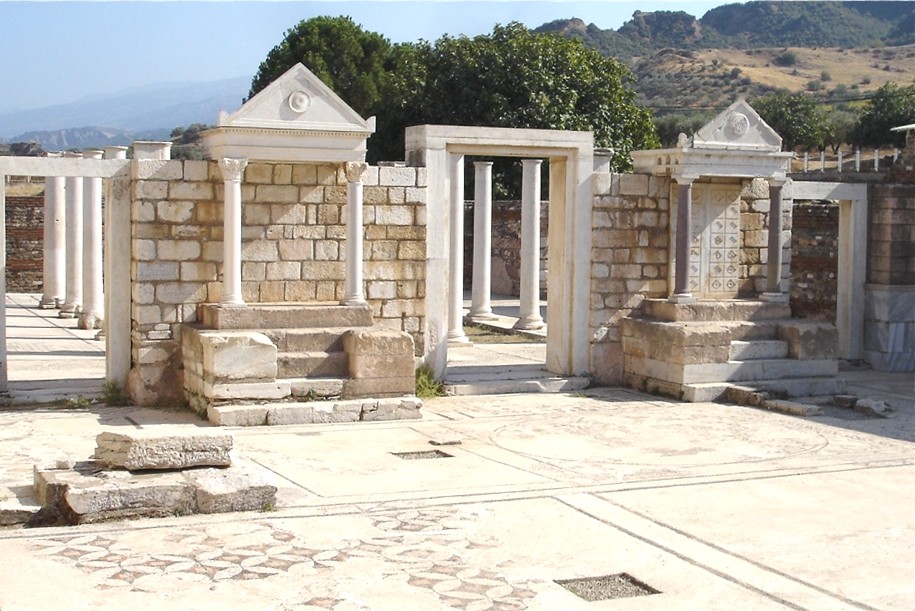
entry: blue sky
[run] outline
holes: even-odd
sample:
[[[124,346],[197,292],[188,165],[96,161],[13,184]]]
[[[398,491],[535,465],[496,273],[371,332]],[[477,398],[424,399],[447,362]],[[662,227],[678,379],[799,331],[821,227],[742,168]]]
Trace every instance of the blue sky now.
[[[4,58],[0,92],[0,111],[43,107],[70,102],[95,94],[107,94],[156,83],[182,81],[201,82],[253,75],[268,52],[282,40],[284,32],[301,20],[320,15],[349,15],[366,29],[379,32],[395,42],[433,40],[445,34],[471,36],[491,31],[493,24],[519,21],[532,28],[554,19],[577,17],[603,28],[617,28],[636,11],[681,10],[699,17],[723,1],[536,1],[505,0],[487,3],[474,0],[404,1],[216,1],[202,2],[170,1],[151,2],[105,1],[24,2],[0,0],[0,57]]]

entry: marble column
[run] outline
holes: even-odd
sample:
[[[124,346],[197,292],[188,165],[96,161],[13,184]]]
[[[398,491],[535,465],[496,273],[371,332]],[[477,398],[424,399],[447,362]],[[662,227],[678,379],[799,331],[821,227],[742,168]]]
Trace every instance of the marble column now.
[[[770,202],[768,236],[768,252],[766,276],[766,290],[762,296],[762,300],[783,302],[788,300],[788,294],[781,291],[781,280],[783,260],[782,245],[782,233],[783,227],[782,218],[783,209],[782,192],[784,181],[777,179],[769,179],[769,188]]]
[[[545,326],[540,310],[540,214],[541,168],[542,160],[524,158],[523,163],[522,186],[520,277],[520,304],[519,319],[513,328],[525,330],[534,330],[541,329]]]
[[[242,249],[241,220],[242,215],[241,204],[241,183],[244,170],[247,164],[247,159],[239,158],[221,158],[218,163],[223,175],[225,189],[224,202],[224,225],[223,282],[223,294],[219,305],[226,306],[244,306],[241,284],[241,253]]]
[[[356,305],[366,303],[363,285],[364,235],[363,216],[363,182],[362,177],[368,166],[362,162],[349,162],[344,165],[347,182],[346,250],[345,277],[345,293],[341,304],[346,305]]]
[[[78,316],[82,304],[83,278],[82,261],[83,241],[83,177],[67,177],[65,183],[65,198],[66,208],[65,212],[66,258],[66,291],[65,300],[59,312],[59,318],[74,318]],[[82,157],[78,154],[69,153],[65,157]]]
[[[474,162],[475,176],[473,266],[472,283],[472,297],[469,318],[474,321],[492,320],[496,318],[492,311],[491,302],[491,257],[492,225],[492,162]]]
[[[103,245],[102,240],[102,179],[97,177],[85,177],[83,181],[83,220],[84,240],[82,257],[83,277],[83,301],[79,316],[78,326],[82,329],[97,329],[102,327],[104,316],[104,302],[102,264]],[[89,150],[82,153],[85,159],[102,159],[103,152],[99,150]]]
[[[464,218],[464,155],[449,154],[450,202],[450,217],[449,300],[448,343],[470,343],[463,329],[463,242]]]
[[[678,199],[675,250],[675,275],[674,290],[667,300],[673,303],[690,303],[696,301],[689,291],[690,261],[690,248],[692,240],[692,185],[696,177],[679,176],[674,178],[678,187]]]
[[[44,219],[43,236],[44,243],[43,251],[43,294],[39,306],[44,309],[51,309],[60,307],[64,303],[65,293],[66,238],[65,229],[65,179],[61,177],[46,177],[45,183]]]

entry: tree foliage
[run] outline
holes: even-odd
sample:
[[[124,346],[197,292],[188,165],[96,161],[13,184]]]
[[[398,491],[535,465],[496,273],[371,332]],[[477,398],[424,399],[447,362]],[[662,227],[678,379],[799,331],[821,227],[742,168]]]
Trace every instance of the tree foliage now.
[[[801,92],[795,93],[780,92],[754,101],[752,105],[766,123],[782,137],[784,149],[790,151],[799,146],[810,148],[822,146],[826,128],[826,117],[813,97]]]
[[[851,135],[852,142],[858,146],[878,146],[885,145],[904,146],[905,136],[903,132],[891,132],[891,128],[915,123],[915,85],[902,87],[894,83],[885,83],[868,102],[859,116]]]
[[[283,41],[269,52],[266,59],[261,63],[252,83],[249,98],[268,85],[300,61],[363,117],[374,114],[385,81],[388,75],[384,65],[390,51],[390,42],[380,34],[364,30],[349,17],[331,17],[324,16],[302,21],[286,32]]]

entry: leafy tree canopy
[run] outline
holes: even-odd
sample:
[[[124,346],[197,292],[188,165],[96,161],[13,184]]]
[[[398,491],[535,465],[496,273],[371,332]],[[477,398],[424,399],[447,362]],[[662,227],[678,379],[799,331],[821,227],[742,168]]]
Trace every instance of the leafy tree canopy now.
[[[790,93],[780,92],[754,101],[752,105],[766,123],[782,137],[784,149],[790,151],[799,146],[810,148],[822,145],[826,131],[826,121],[825,116],[814,98],[805,93]]]
[[[874,96],[870,99],[859,116],[851,135],[851,141],[858,146],[876,146],[887,145],[904,146],[905,137],[904,133],[890,131],[894,127],[915,123],[915,85],[901,87],[894,83],[888,83],[878,89]]]
[[[333,17],[324,16],[302,21],[286,32],[283,41],[269,52],[266,59],[261,63],[252,83],[248,98],[253,96],[279,77],[295,64],[301,62],[362,116],[369,116],[375,112],[383,84],[388,75],[384,64],[390,53],[390,42],[380,34],[364,30],[349,17]]]

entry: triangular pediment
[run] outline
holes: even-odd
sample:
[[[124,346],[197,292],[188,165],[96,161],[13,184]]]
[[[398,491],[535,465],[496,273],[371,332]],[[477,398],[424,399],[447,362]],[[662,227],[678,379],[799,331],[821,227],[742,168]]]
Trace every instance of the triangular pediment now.
[[[692,138],[692,148],[749,150],[760,151],[781,151],[782,139],[758,114],[745,100],[738,100],[697,131]]]
[[[219,127],[242,127],[284,129],[314,131],[359,132],[367,135],[374,132],[374,120],[365,120],[349,106],[315,75],[299,62],[231,114],[221,114],[218,123]]]

